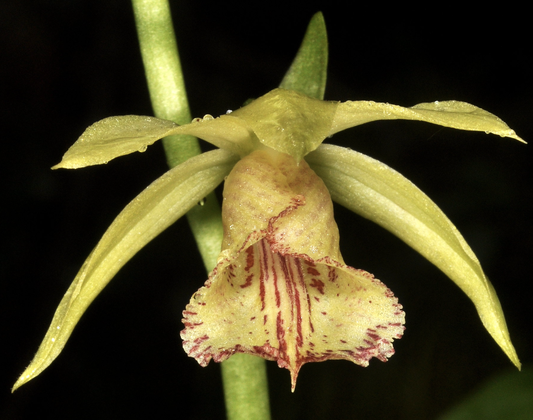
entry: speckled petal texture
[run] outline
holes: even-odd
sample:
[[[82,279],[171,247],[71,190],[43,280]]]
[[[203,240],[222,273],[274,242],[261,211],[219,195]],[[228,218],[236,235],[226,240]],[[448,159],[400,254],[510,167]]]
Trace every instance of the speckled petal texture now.
[[[274,361],[291,372],[293,391],[299,370],[304,363],[331,359],[347,359],[365,367],[373,356],[385,362],[394,352],[391,341],[403,335],[404,312],[390,290],[370,274],[345,265],[338,248],[339,237],[330,196],[323,183],[303,160],[297,165],[295,159],[282,153],[270,151],[257,151],[237,163],[225,183],[223,213],[225,237],[219,263],[204,286],[193,297],[183,314],[185,327],[181,334],[186,352],[204,367],[212,359],[219,363],[236,352],[252,354]]]

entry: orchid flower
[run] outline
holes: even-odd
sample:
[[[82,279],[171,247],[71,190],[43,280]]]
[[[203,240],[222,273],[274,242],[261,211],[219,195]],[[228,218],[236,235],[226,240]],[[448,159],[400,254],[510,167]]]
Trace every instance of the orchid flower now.
[[[392,341],[403,336],[405,315],[393,292],[367,272],[346,265],[339,250],[339,232],[333,216],[332,200],[388,229],[438,267],[467,294],[475,306],[485,327],[515,365],[521,367],[510,338],[499,301],[477,258],[453,224],[429,198],[407,179],[386,165],[356,151],[323,143],[336,133],[371,121],[398,119],[418,120],[453,128],[486,132],[523,141],[502,121],[491,113],[464,102],[451,101],[422,103],[409,108],[371,101],[325,102],[319,89],[311,97],[295,90],[278,88],[233,112],[214,118],[210,114],[181,126],[170,121],[146,116],[123,116],[106,118],[89,127],[54,168],[79,168],[108,162],[117,157],[145,149],[159,139],[174,134],[194,135],[219,148],[193,157],[162,175],[123,209],[88,257],[58,307],[48,331],[33,361],[14,385],[14,390],[39,374],[59,355],[82,314],[123,265],[151,240],[195,206],[224,181],[222,216],[225,231],[217,264],[203,287],[192,297],[183,314],[185,327],[181,333],[185,351],[204,367],[211,359],[218,363],[237,353],[246,353],[272,360],[290,371],[293,391],[302,364],[330,359],[345,359],[366,367],[373,356],[385,362],[394,352]],[[290,80],[281,86],[292,87]]]
[[[184,312],[183,348],[204,367],[212,358],[219,363],[238,351],[274,360],[291,371],[293,389],[298,372],[303,363],[333,359],[348,359],[365,367],[372,356],[384,361],[393,354],[392,340],[402,336],[404,319],[402,308],[390,290],[368,273],[345,265],[339,250],[339,233],[333,217],[333,200],[390,230],[448,275],[473,301],[485,327],[517,367],[519,360],[512,345],[497,296],[476,257],[455,227],[435,204],[413,184],[388,166],[353,150],[321,143],[339,131],[368,122],[385,119],[409,119],[429,122],[453,128],[482,131],[521,140],[508,126],[495,116],[473,105],[454,101],[423,103],[410,108],[368,101],[337,102],[314,99],[291,90],[275,89],[235,112],[215,118],[208,115],[183,126],[153,117],[137,116],[109,117],[90,126],[54,168],[76,168],[105,163],[119,156],[146,149],[158,139],[173,134],[192,134],[220,148],[190,159],[164,174],[147,188],[121,212],[90,255],[61,302],[35,359],[17,382],[16,388],[41,372],[57,357],[84,311],[116,273],[141,248],[187,212],[226,178],[223,205],[224,240],[219,260],[204,287],[195,294]]]

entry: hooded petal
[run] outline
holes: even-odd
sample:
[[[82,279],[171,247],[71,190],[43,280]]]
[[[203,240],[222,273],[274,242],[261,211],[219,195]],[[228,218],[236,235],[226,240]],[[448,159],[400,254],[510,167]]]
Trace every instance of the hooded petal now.
[[[384,361],[393,354],[392,341],[403,334],[404,315],[392,292],[370,274],[344,265],[338,246],[338,230],[333,218],[333,209],[329,193],[322,182],[303,160],[299,165],[288,155],[266,150],[255,152],[239,162],[228,177],[224,189],[223,218],[225,230],[223,249],[217,265],[205,285],[193,297],[183,314],[185,327],[181,334],[186,352],[204,367],[212,359],[219,363],[236,352],[251,354],[277,361],[279,366],[290,370],[293,390],[299,369],[305,363],[330,359],[347,359],[365,367],[372,356]]]
[[[329,134],[338,102],[322,101],[293,91],[278,88],[255,100],[248,105],[235,111],[230,115],[243,121],[255,134],[262,144],[280,152],[292,155],[298,163],[305,155],[318,147]]]
[[[78,321],[89,305],[125,263],[145,245],[183,215],[218,185],[229,172],[236,161],[238,156],[222,150],[215,150],[195,157],[167,172],[148,187],[121,212],[111,225],[84,264],[60,303],[47,333],[32,362],[12,388],[16,389],[42,372],[60,353]]]
[[[277,247],[291,245],[289,252],[306,255],[315,260],[328,256],[342,262],[342,257],[339,250],[339,233],[333,217],[332,203],[329,193],[321,181],[305,162],[296,165],[295,160],[288,155],[270,150],[264,150],[255,152],[239,162],[232,170],[225,183],[222,214],[224,226],[224,237],[221,251],[232,258],[240,252],[243,246],[250,245],[268,232],[277,238]],[[298,213],[289,214],[298,207]],[[275,228],[272,227],[275,220]]]
[[[452,128],[475,131],[482,131],[516,139],[525,142],[500,119],[496,116],[480,108],[465,102],[455,101],[437,101],[430,103],[423,103],[407,108],[386,103],[378,103],[371,101],[350,101],[339,104],[329,134],[330,135],[358,125],[377,120],[390,120],[399,119],[423,121]]]
[[[520,368],[520,363],[510,339],[504,316],[499,301],[492,285],[485,275],[477,258],[456,228],[438,207],[421,191],[403,176],[384,164],[369,157],[351,150],[331,145],[323,145],[314,152],[307,156],[306,160],[324,181],[330,192],[333,200],[362,216],[371,220],[393,233],[438,267],[464,291],[473,302],[485,327],[515,365]]]

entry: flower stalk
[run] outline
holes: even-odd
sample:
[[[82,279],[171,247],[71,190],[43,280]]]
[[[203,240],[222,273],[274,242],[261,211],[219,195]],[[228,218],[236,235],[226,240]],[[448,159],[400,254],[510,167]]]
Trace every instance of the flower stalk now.
[[[169,120],[181,125],[191,122],[191,116],[179,56],[168,0],[132,0],[141,53],[154,114],[159,118]],[[202,206],[193,207],[187,214],[187,218],[196,241],[205,266],[208,272],[214,267],[219,252],[222,235],[222,224],[220,216],[220,207],[214,194],[210,193]],[[180,134],[167,136],[162,140],[169,167],[172,168],[201,153],[198,139],[192,135]]]
[[[190,123],[191,117],[168,0],[132,0],[139,42],[154,115],[160,118],[169,120],[181,125]],[[237,355],[221,364],[227,417],[230,420],[243,420],[248,419],[269,420],[270,416],[266,360],[248,355]],[[193,207],[187,214],[187,218],[203,260],[207,273],[215,267],[222,240],[223,232],[220,206],[215,195],[212,191],[203,201],[203,205]],[[172,168],[201,153],[199,143],[196,137],[189,135],[171,135],[162,140],[169,167]]]

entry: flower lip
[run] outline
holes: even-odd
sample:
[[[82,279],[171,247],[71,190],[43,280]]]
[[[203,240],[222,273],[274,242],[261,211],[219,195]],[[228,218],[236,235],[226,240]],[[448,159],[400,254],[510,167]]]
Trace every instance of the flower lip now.
[[[332,359],[347,359],[365,367],[372,356],[384,361],[394,353],[391,342],[403,335],[404,312],[391,291],[369,273],[346,266],[339,251],[339,237],[330,196],[323,183],[303,160],[298,166],[295,159],[279,152],[255,151],[237,163],[228,177],[224,188],[223,219],[225,230],[223,248],[219,262],[206,283],[193,297],[183,314],[185,328],[181,333],[186,352],[204,367],[212,359],[218,362],[226,359],[236,352],[252,354],[274,361],[291,372],[293,391],[299,370],[304,363]]]

